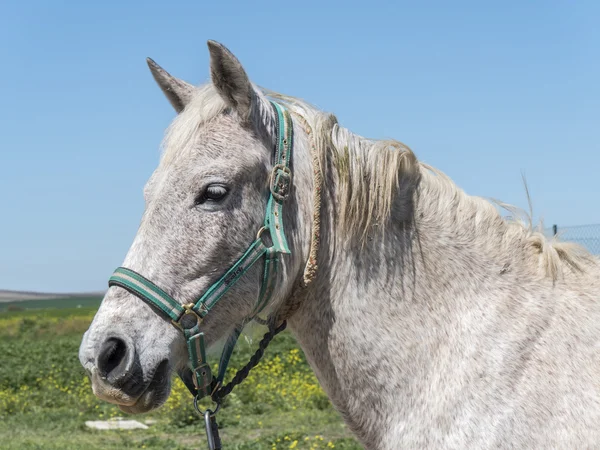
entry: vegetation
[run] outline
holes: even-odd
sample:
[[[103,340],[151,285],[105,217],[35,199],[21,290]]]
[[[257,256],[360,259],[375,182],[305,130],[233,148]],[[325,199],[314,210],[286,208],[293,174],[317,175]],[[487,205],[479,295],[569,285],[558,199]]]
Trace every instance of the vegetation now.
[[[50,300],[42,299],[38,299],[0,302],[0,312],[7,311],[18,311],[28,309],[47,309],[50,303],[52,308],[72,308],[91,307],[96,308],[100,305],[101,299],[97,297],[89,296],[84,297],[79,297],[59,298]]]
[[[95,311],[93,307],[12,311],[0,312],[0,449],[111,449],[144,448],[196,449],[206,447],[203,423],[193,408],[191,396],[178,378],[174,378],[174,388],[171,397],[159,411],[129,418],[116,407],[98,400],[93,396],[89,381],[79,363],[77,355],[82,333],[87,329]],[[334,448],[344,450],[353,450],[362,448],[352,438],[321,389],[291,335],[283,332],[273,341],[264,358],[242,385],[238,386],[228,398],[218,416],[224,448],[237,450],[310,449]],[[118,416],[151,423],[149,430],[116,431],[96,431],[85,426],[86,420],[104,420]],[[229,376],[246,362],[255,347],[242,340],[233,357]],[[56,305],[65,307],[59,300]]]

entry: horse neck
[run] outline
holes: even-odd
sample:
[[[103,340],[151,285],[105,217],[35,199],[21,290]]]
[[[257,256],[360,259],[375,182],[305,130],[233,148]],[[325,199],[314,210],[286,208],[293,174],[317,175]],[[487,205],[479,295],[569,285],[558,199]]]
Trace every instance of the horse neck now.
[[[411,203],[401,199],[400,205],[412,204],[412,213],[407,215],[403,208],[396,208],[384,228],[369,233],[364,244],[340,234],[336,222],[338,216],[335,183],[326,186],[323,210],[321,251],[318,277],[306,292],[299,310],[290,321],[290,327],[300,343],[314,371],[330,398],[359,437],[376,440],[384,432],[372,424],[384,423],[394,409],[400,414],[404,399],[414,394],[416,380],[423,379],[432,366],[432,352],[462,339],[459,323],[466,317],[480,317],[489,308],[484,293],[491,292],[488,300],[504,289],[515,289],[509,280],[514,276],[526,276],[523,254],[505,251],[508,239],[517,239],[518,233],[512,233],[498,214],[458,190],[438,181],[423,170],[423,175],[411,190],[405,186],[399,192],[411,196]],[[396,391],[388,397],[394,404],[386,405],[380,390],[389,391],[391,385]],[[380,402],[375,409],[368,401]]]

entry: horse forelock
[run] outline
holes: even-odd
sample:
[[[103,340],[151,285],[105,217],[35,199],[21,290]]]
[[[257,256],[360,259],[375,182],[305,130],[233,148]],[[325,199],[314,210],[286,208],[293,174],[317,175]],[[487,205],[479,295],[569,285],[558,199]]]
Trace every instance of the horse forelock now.
[[[168,165],[177,158],[188,156],[193,149],[194,139],[202,125],[220,115],[228,109],[226,104],[211,82],[197,88],[196,94],[182,112],[177,115],[167,129],[161,146],[162,148],[161,166]]]

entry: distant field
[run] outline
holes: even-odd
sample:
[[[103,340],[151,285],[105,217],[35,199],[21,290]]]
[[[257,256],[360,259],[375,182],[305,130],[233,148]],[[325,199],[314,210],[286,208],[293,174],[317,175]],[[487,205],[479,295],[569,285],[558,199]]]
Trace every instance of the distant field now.
[[[41,299],[6,301],[0,302],[0,313],[5,311],[27,309],[52,309],[75,308],[98,308],[102,299],[102,296],[85,296],[81,297],[71,297],[61,298]]]
[[[48,293],[29,291],[17,291],[0,289],[0,303],[5,302],[10,302],[34,300],[46,300],[53,299],[74,298],[97,297],[102,297],[105,292],[92,292],[70,293]]]

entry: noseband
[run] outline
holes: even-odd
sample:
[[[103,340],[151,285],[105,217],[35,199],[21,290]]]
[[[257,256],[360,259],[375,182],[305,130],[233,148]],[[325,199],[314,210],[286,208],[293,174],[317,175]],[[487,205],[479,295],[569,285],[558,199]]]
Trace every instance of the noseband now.
[[[279,263],[279,254],[291,254],[284,232],[283,223],[283,203],[288,198],[292,185],[292,174],[289,166],[293,147],[293,124],[289,111],[275,102],[270,102],[275,112],[276,125],[275,163],[271,172],[270,183],[270,190],[264,224],[257,233],[256,238],[244,253],[222,277],[209,287],[196,302],[183,305],[150,280],[130,269],[123,267],[117,268],[109,280],[109,287],[116,286],[121,287],[150,305],[156,313],[168,320],[183,332],[187,345],[190,366],[181,371],[179,375],[195,398],[194,403],[197,410],[197,401],[209,395],[218,403],[214,412],[209,410],[204,413],[210,448],[220,448],[214,415],[219,407],[220,401],[231,389],[223,394],[214,396],[222,385],[230,358],[242,329],[260,313],[269,302],[274,290]],[[251,314],[235,327],[224,348],[221,355],[217,377],[214,378],[206,358],[204,334],[199,328],[203,320],[231,287],[245,275],[260,259],[265,259],[261,287],[257,301]],[[276,330],[271,322],[269,331],[261,343],[262,352],[272,337],[285,328],[285,321]],[[268,230],[273,245],[267,247],[263,240],[263,236]],[[258,363],[259,355],[252,366],[246,365],[246,376],[249,369]]]

